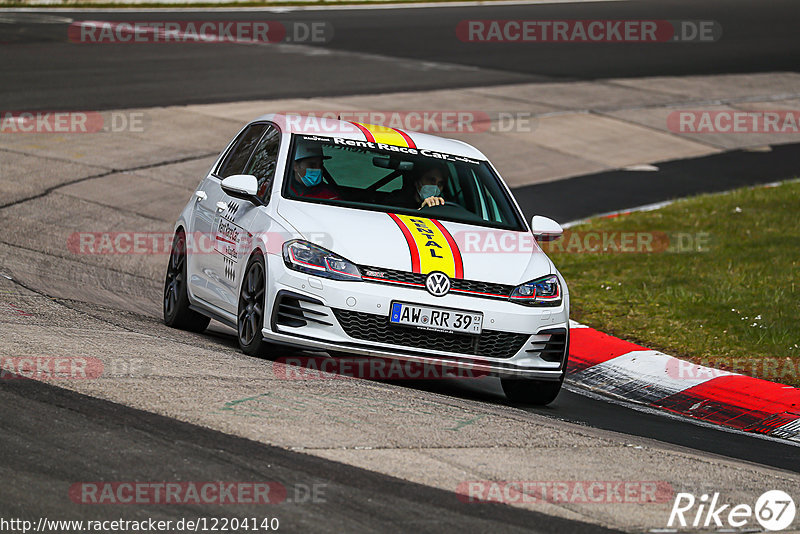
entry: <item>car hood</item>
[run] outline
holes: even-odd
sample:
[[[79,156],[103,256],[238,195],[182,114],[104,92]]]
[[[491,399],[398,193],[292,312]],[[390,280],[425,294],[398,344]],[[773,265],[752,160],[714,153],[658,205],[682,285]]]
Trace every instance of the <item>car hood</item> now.
[[[529,232],[508,231],[436,219],[327,205],[300,201],[283,201],[278,209],[279,214],[305,239],[324,247],[359,265],[404,271],[427,273],[438,269],[450,275],[470,280],[516,285],[554,272],[553,264],[541,250]]]

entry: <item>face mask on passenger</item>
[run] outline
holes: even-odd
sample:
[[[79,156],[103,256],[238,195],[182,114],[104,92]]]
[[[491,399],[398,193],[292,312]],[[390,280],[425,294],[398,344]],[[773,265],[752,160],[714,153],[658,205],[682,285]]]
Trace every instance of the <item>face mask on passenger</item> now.
[[[440,187],[436,185],[422,185],[419,190],[420,197],[424,200],[430,197],[437,197],[441,195]]]
[[[302,182],[308,187],[312,187],[319,184],[322,178],[322,169],[310,169],[306,169],[305,175],[301,177]]]

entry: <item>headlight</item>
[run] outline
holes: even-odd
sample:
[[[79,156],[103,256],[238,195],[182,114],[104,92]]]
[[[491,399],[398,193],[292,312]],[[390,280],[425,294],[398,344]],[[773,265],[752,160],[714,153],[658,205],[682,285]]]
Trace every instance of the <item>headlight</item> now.
[[[345,280],[356,281],[361,280],[361,273],[353,263],[323,248],[309,242],[300,240],[294,240],[283,244],[283,257],[286,265],[291,269],[306,273],[338,280]]]
[[[544,277],[519,285],[511,293],[509,300],[518,304],[529,306],[556,306],[560,305],[562,300],[560,284],[557,275],[549,275]]]

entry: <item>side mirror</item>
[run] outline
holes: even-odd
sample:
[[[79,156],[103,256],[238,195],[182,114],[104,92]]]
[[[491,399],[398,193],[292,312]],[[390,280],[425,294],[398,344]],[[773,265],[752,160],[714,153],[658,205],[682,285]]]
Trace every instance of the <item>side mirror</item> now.
[[[537,241],[553,241],[559,239],[563,233],[563,228],[555,221],[549,218],[537,215],[537,216],[532,217],[531,226],[532,232]]]
[[[258,189],[258,181],[256,177],[252,175],[241,174],[230,176],[222,180],[221,185],[222,190],[227,194],[232,197],[250,201],[260,205],[263,202],[257,197]]]

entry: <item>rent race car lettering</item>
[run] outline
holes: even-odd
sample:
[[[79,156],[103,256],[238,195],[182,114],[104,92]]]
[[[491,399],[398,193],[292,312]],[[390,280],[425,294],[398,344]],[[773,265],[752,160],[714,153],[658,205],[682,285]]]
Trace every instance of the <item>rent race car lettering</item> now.
[[[413,148],[404,147],[400,146],[390,145],[383,143],[377,143],[377,148],[394,152],[399,152],[409,154],[417,154],[420,152]]]
[[[369,141],[364,141],[348,139],[340,138],[333,138],[333,142],[334,144],[350,146],[355,147],[375,149],[376,147],[376,143]]]
[[[340,138],[333,138],[333,143],[335,144],[355,147],[377,149],[388,151],[415,155],[420,153],[417,149],[401,146],[392,145],[385,143],[381,143],[370,141],[364,141]]]

